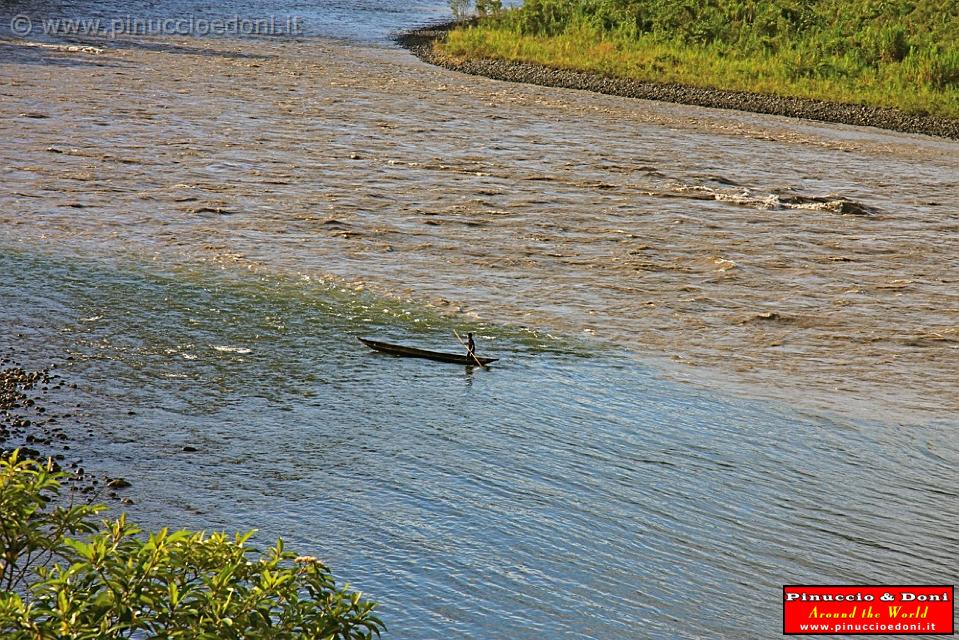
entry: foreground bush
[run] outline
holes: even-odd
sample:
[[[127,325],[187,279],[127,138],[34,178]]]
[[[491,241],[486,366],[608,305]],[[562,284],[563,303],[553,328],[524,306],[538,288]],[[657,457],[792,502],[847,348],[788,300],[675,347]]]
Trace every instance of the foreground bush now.
[[[87,640],[141,638],[230,640],[243,638],[356,640],[378,636],[384,625],[372,612],[375,605],[344,589],[338,589],[328,568],[314,557],[298,557],[284,550],[281,541],[262,555],[246,544],[251,534],[232,536],[165,529],[145,537],[122,516],[113,522],[93,523],[94,516],[105,508],[91,505],[68,506],[56,505],[63,474],[35,461],[19,460],[16,453],[0,462],[0,638],[7,640]]]

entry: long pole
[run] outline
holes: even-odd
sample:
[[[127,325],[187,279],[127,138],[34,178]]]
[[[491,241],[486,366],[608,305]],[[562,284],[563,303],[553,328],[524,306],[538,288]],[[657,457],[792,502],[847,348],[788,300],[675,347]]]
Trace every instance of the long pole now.
[[[477,364],[485,369],[487,366],[482,363],[477,357],[474,352],[469,349],[458,333],[454,328],[453,331],[461,345],[466,348],[470,355]]]

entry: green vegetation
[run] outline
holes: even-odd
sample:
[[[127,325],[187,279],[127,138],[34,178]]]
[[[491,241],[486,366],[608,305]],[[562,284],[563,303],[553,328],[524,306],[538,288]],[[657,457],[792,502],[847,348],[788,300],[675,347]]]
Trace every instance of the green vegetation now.
[[[502,0],[448,0],[452,13],[456,19],[462,19],[467,17],[472,13],[476,15],[483,16],[494,14],[502,10]]]
[[[283,550],[282,541],[261,555],[247,545],[250,534],[234,536],[163,530],[145,537],[123,517],[95,524],[92,519],[105,507],[92,505],[58,506],[59,482],[64,475],[34,461],[19,461],[16,452],[0,462],[0,637],[9,640],[104,640],[144,638],[215,640],[264,639],[357,640],[379,635],[383,623],[371,613],[375,605],[362,600],[359,594],[337,588],[328,569],[313,557],[297,557]]]
[[[450,33],[446,41],[435,43],[441,53],[456,58],[490,58],[520,61],[637,79],[888,107],[948,117],[959,117],[959,3],[936,0],[527,0],[521,8],[495,12]]]

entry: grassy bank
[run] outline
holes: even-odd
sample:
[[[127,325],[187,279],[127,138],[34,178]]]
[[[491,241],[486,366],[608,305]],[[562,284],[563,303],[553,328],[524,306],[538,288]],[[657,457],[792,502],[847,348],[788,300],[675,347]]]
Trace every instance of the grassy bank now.
[[[527,0],[521,8],[505,11],[451,31],[445,40],[434,43],[440,54],[460,58],[487,58],[526,62],[642,80],[896,108],[908,112],[959,119],[959,4],[928,0]]]

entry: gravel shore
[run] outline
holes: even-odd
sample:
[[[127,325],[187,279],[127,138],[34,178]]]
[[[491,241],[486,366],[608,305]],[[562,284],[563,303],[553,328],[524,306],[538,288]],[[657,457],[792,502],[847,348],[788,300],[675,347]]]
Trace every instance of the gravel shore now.
[[[55,365],[39,370],[28,370],[13,360],[8,352],[0,360],[0,459],[7,459],[15,450],[19,450],[19,460],[30,459],[43,463],[48,461],[53,471],[67,473],[63,481],[71,491],[99,496],[105,493],[111,498],[120,499],[116,490],[131,486],[129,482],[121,478],[98,477],[85,471],[82,459],[71,458],[71,445],[78,427],[71,413],[53,413],[44,406],[48,396],[71,388],[76,389],[76,384],[67,384],[61,376],[54,372]],[[123,498],[123,504],[133,504],[129,498]]]
[[[464,73],[506,81],[590,91],[612,95],[716,108],[729,109],[860,126],[869,126],[895,131],[959,139],[959,120],[907,113],[895,109],[732,91],[726,91],[675,84],[664,84],[605,76],[593,73],[553,68],[535,64],[491,59],[459,60],[438,54],[432,46],[434,41],[443,37],[456,23],[448,23],[407,32],[396,37],[398,43],[426,62]]]

